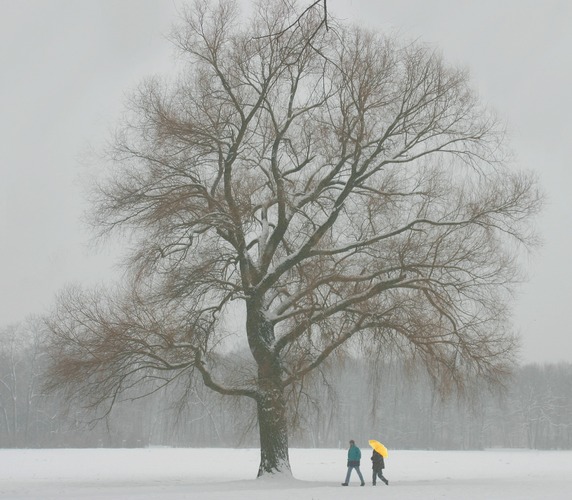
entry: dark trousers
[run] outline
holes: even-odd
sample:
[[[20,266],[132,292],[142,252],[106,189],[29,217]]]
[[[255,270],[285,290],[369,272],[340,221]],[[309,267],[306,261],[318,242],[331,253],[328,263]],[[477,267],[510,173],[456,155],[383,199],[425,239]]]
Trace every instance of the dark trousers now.
[[[387,483],[387,479],[383,476],[383,469],[378,469],[380,470],[373,470],[372,479],[373,486],[374,485],[376,485],[376,480],[378,476],[384,483]]]
[[[360,470],[359,465],[348,465],[347,474],[345,480],[345,484],[349,483],[351,473],[353,469],[355,469],[362,484],[364,483],[364,480],[362,474]]]

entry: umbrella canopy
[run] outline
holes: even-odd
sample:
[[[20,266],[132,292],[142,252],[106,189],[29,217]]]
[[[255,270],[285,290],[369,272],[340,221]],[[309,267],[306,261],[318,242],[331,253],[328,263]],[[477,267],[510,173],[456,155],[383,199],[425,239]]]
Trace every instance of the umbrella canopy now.
[[[381,443],[379,441],[373,440],[369,440],[369,445],[376,451],[385,458],[389,457],[388,456],[388,451],[386,447]]]

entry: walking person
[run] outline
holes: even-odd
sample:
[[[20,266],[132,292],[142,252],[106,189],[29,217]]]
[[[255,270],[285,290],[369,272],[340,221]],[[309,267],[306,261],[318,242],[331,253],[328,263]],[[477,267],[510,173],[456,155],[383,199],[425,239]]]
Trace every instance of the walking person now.
[[[376,480],[378,476],[387,486],[389,482],[383,475],[383,470],[385,466],[384,463],[384,459],[382,455],[375,450],[374,450],[371,458],[372,462],[372,471],[373,469],[372,480],[373,486],[376,486]]]
[[[343,482],[341,486],[348,486],[350,478],[351,472],[355,469],[361,481],[361,486],[364,486],[365,484],[362,474],[359,467],[361,458],[361,450],[356,445],[354,440],[349,441],[350,446],[348,450],[347,473],[344,484]]]

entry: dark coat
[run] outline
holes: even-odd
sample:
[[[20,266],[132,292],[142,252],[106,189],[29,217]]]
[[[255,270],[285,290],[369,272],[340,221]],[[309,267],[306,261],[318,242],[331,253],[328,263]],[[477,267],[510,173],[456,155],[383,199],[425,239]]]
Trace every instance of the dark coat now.
[[[371,458],[372,462],[372,469],[375,471],[379,471],[383,470],[385,466],[384,464],[384,460],[383,456],[378,453],[378,452],[374,450]]]

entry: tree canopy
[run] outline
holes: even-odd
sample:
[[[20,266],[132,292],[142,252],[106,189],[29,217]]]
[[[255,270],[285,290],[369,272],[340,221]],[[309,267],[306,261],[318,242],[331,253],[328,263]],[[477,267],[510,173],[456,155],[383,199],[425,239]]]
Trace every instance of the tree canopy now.
[[[50,374],[51,385],[78,391],[87,403],[112,405],[118,396],[142,382],[199,381],[220,394],[249,397],[257,403],[261,445],[260,474],[288,470],[288,396],[328,358],[359,347],[368,356],[395,354],[421,362],[442,385],[462,385],[467,376],[496,381],[510,369],[517,343],[509,324],[511,294],[521,278],[519,253],[536,242],[531,221],[541,203],[535,177],[511,166],[504,143],[504,127],[475,95],[467,71],[447,65],[438,51],[418,42],[410,43],[328,19],[319,1],[308,10],[283,0],[260,2],[247,23],[231,0],[216,2],[199,1],[189,6],[172,36],[185,68],[175,79],[148,78],[131,97],[126,120],[120,125],[111,154],[111,171],[97,187],[92,216],[101,234],[119,232],[129,237],[124,285],[115,291],[73,289],[63,293],[51,318],[53,361]],[[228,367],[220,355],[236,337],[250,352]]]

